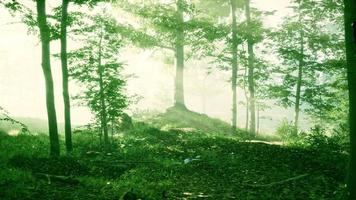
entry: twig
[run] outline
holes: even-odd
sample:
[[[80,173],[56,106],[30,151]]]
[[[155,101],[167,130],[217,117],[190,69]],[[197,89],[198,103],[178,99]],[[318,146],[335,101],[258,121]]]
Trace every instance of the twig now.
[[[266,184],[245,184],[246,186],[255,187],[271,187],[275,185],[283,184],[289,182],[298,180],[303,178],[309,175],[310,174],[304,174],[297,176],[283,180],[279,181]]]
[[[63,176],[54,175],[42,173],[34,173],[34,176],[39,179],[47,180],[48,184],[52,184],[54,182],[59,182],[69,184],[75,185],[79,184],[79,180],[75,178],[71,177]]]
[[[99,162],[106,163],[114,164],[116,163],[129,164],[144,163],[156,163],[152,161],[114,161],[116,160],[112,161],[98,160],[92,160],[92,162],[97,162],[101,163]]]

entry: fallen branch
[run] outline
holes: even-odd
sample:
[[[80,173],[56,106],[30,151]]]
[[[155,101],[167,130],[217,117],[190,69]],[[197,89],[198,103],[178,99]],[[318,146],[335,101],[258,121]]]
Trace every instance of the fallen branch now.
[[[112,160],[114,161],[98,160],[91,160],[91,162],[100,163],[118,164],[134,164],[149,163],[154,163],[156,162],[150,161],[118,161]]]
[[[303,178],[309,175],[310,174],[301,174],[303,175],[299,175],[294,177],[279,181],[266,184],[245,184],[246,186],[255,187],[271,187],[277,185],[283,184],[289,182],[298,180]]]
[[[48,181],[48,184],[52,184],[54,182],[66,183],[67,184],[75,185],[79,184],[79,180],[75,178],[66,176],[61,176],[48,174],[42,173],[35,173],[34,175],[36,178]]]

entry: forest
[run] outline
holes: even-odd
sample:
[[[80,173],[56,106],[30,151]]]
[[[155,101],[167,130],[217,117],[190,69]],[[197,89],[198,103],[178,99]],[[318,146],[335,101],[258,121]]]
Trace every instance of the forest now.
[[[356,0],[0,0],[0,199],[36,199],[151,200],[170,199],[309,200],[356,200]]]

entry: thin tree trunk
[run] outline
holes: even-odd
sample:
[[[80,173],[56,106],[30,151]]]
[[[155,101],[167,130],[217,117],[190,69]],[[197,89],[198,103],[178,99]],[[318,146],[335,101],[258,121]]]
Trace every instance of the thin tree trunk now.
[[[113,117],[111,120],[111,139],[113,143],[114,139],[114,128],[115,130],[114,126],[114,122],[115,124]]]
[[[101,114],[101,128],[103,132],[104,138],[104,146],[107,151],[109,148],[109,138],[108,134],[107,117],[106,107],[105,98],[104,85],[103,76],[103,72],[104,70],[101,62],[102,56],[102,41],[103,37],[102,32],[100,36],[99,46],[99,50],[98,69],[100,94],[100,98]]]
[[[246,106],[246,119],[245,126],[245,130],[248,131],[249,125],[249,101],[247,97]]]
[[[257,136],[260,132],[260,105],[261,104],[257,103],[257,127],[256,134]]]
[[[234,134],[236,133],[237,125],[237,72],[238,68],[237,59],[238,42],[237,39],[237,31],[236,6],[236,1],[232,0],[230,0],[232,16],[232,94],[233,98],[232,99],[232,133]]]
[[[50,31],[47,23],[46,8],[46,4],[45,0],[37,0],[37,17],[38,25],[40,30],[40,34],[42,47],[42,68],[44,75],[45,79],[46,91],[46,99],[48,122],[49,129],[50,149],[50,156],[60,156],[60,148],[59,143],[57,122],[55,106],[54,93],[53,79],[51,70],[50,57]]]
[[[350,154],[349,169],[347,186],[350,194],[350,200],[356,199],[356,172],[355,174],[356,166],[356,0],[344,0],[345,8],[344,12],[345,14],[345,36],[346,46],[347,68],[348,79],[349,95],[349,102],[350,106],[349,111],[350,140],[350,147],[351,145]]]
[[[100,126],[98,129],[99,136],[100,146],[102,146],[103,142],[102,140],[103,134],[102,128]]]
[[[245,130],[248,131],[249,123],[249,101],[248,92],[246,87],[246,83],[247,71],[248,71],[247,67],[245,67],[244,78],[244,83],[243,85],[244,91],[246,102],[246,115]]]
[[[250,131],[252,135],[256,135],[256,124],[255,119],[256,121],[255,106],[255,94],[254,75],[254,50],[252,37],[247,39],[248,51],[248,67],[249,65],[248,81],[250,97],[249,96],[250,102],[250,112],[251,114],[250,119],[251,117],[250,126]],[[246,10],[245,14],[246,14],[247,23],[250,27],[251,22],[250,5],[250,0],[246,0]],[[254,30],[250,30],[248,31],[252,31]]]
[[[183,15],[183,0],[178,0],[177,3],[177,13],[179,18],[179,22],[177,30],[176,47],[176,67],[175,88],[175,94],[174,98],[175,102],[175,106],[178,107],[185,109],[186,108],[185,104],[184,95],[184,30],[183,26],[184,22]]]
[[[72,142],[71,118],[70,100],[69,93],[68,69],[67,52],[67,30],[68,10],[69,0],[63,0],[62,3],[62,7],[61,28],[61,54],[62,76],[63,98],[64,103],[64,107],[65,127],[65,139],[67,155],[71,153],[73,149]]]
[[[300,107],[301,89],[303,76],[304,56],[304,32],[302,29],[300,32],[300,54],[298,70],[298,74],[296,90],[295,111],[295,115],[294,124],[295,130],[297,133],[298,129],[299,121]],[[301,17],[300,15],[299,23],[301,23]]]

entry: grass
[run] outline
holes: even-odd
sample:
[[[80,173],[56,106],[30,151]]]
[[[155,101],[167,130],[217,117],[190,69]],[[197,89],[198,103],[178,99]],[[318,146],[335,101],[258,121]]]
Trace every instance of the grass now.
[[[334,200],[343,199],[344,191],[345,168],[347,160],[345,155],[295,147],[288,147],[258,143],[241,142],[239,139],[211,134],[204,134],[200,132],[188,132],[175,129],[166,132],[143,123],[136,123],[133,130],[114,138],[113,151],[109,154],[102,152],[97,136],[89,131],[74,135],[74,140],[76,149],[71,157],[63,157],[55,159],[47,157],[48,151],[47,136],[40,135],[36,136],[25,135],[11,136],[0,134],[0,199],[119,199],[128,191],[132,190],[140,199],[223,199],[260,200],[289,199]],[[59,182],[50,182],[35,175],[41,173],[70,177],[80,181],[76,184]],[[305,177],[280,184],[277,182],[305,174]],[[277,184],[267,185],[276,182]]]

